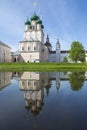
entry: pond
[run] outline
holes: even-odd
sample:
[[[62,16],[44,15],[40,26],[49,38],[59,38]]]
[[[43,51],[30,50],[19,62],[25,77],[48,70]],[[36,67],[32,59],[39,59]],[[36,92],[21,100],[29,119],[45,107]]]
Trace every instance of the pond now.
[[[87,73],[85,72],[20,72],[22,73],[17,72],[13,73],[14,72],[0,72],[0,129],[3,130],[83,130],[81,129],[86,130],[87,128]]]

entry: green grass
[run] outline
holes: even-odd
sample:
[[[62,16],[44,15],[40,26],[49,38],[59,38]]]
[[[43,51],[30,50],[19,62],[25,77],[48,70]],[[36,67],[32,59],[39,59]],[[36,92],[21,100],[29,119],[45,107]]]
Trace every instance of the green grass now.
[[[69,70],[67,71],[72,70],[87,70],[87,66],[86,63],[44,63],[46,62],[40,63],[23,63],[19,62],[21,63],[0,63],[0,71],[56,71]]]

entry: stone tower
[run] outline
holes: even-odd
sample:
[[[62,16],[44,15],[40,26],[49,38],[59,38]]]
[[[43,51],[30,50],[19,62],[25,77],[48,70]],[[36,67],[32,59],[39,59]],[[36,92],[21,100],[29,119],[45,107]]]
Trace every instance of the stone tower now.
[[[44,43],[44,35],[43,31],[44,27],[42,23],[42,20],[41,22],[39,15],[38,17],[35,11],[34,13],[31,17],[29,22],[29,19],[27,19],[26,23],[25,21],[25,26],[24,37],[23,41],[20,42],[20,51],[21,61],[26,62],[33,62],[38,61],[38,62],[42,61],[41,52],[42,47]]]
[[[60,55],[61,57],[60,52],[60,44],[59,39],[57,39],[56,48],[56,62],[60,62]]]

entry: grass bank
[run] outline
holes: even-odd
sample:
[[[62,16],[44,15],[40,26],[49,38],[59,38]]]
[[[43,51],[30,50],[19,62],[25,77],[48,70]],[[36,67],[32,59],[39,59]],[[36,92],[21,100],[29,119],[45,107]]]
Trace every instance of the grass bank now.
[[[64,71],[69,70],[67,71],[72,70],[80,70],[78,71],[83,70],[87,70],[87,66],[86,63],[0,63],[0,71],[59,71],[64,70],[62,71],[66,70]]]

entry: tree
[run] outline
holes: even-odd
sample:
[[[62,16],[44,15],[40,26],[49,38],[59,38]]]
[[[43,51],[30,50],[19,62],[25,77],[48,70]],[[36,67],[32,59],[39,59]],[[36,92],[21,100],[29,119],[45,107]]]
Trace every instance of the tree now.
[[[68,60],[66,56],[63,58],[63,62],[68,62]]]
[[[85,52],[84,48],[80,42],[76,41],[72,42],[71,46],[71,50],[69,50],[69,57],[73,62],[82,61],[80,62],[85,62]]]
[[[69,74],[69,81],[71,85],[71,89],[74,91],[76,91],[80,90],[83,86],[83,85],[85,78],[85,72],[71,72],[73,73]]]

